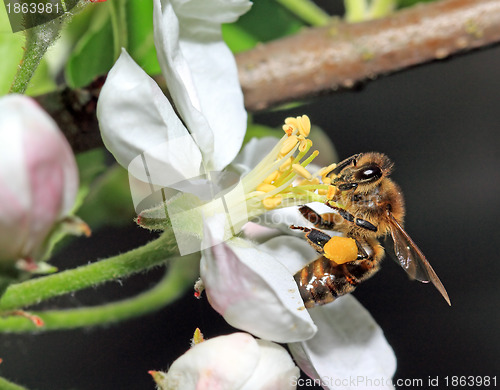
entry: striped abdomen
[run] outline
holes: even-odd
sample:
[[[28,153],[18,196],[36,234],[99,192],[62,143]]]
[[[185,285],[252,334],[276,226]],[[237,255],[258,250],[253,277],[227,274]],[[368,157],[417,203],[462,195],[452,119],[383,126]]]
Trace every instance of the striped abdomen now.
[[[307,308],[325,304],[333,301],[336,297],[347,294],[353,291],[357,285],[371,276],[379,269],[378,262],[370,258],[365,260],[357,261],[352,263],[338,264],[330,260],[323,256],[315,260],[296,273],[294,277],[299,289],[302,298]]]

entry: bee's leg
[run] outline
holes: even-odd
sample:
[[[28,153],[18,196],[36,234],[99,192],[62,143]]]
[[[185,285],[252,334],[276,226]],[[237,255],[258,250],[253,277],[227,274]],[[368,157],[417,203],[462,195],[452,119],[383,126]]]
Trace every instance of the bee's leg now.
[[[365,250],[363,246],[358,240],[354,238],[358,249],[358,253],[357,260],[364,260],[368,258],[369,256]]]
[[[335,225],[334,223],[325,219],[319,214],[308,206],[304,205],[299,208],[299,210],[303,216],[305,218],[310,222],[316,226],[317,228],[322,229],[333,230]]]
[[[379,229],[374,225],[368,221],[365,220],[360,218],[355,217],[355,216],[346,210],[332,205],[327,202],[326,204],[331,208],[337,211],[340,216],[345,220],[358,226],[359,227],[375,232]]]
[[[318,253],[323,254],[324,252],[323,247],[331,238],[330,236],[317,229],[297,226],[291,225],[290,229],[301,230],[305,232],[305,237],[309,243]]]

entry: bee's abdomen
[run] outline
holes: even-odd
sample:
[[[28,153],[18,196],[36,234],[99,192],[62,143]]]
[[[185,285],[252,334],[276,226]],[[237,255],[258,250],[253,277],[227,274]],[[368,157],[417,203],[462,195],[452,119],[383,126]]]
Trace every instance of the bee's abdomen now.
[[[338,297],[349,293],[353,291],[357,285],[368,278],[378,269],[378,265],[370,259],[343,264],[338,264],[322,256],[306,266],[301,270],[296,273],[294,277],[299,288],[300,293],[306,307],[310,308],[316,305],[322,305],[331,302]]]

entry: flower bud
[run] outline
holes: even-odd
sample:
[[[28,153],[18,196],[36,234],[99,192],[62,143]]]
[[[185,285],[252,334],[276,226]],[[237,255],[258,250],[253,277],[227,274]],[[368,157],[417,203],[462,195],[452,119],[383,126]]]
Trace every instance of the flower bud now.
[[[0,98],[0,267],[9,268],[20,260],[30,263],[39,260],[43,257],[48,236],[55,226],[72,208],[78,188],[78,174],[75,160],[69,144],[51,117],[46,113],[30,98],[19,95],[8,95]]]
[[[244,333],[235,333],[230,335],[216,337],[195,345],[173,363],[167,373],[154,371],[150,372],[161,390],[191,390],[201,389],[208,390],[222,389],[243,390],[250,390],[295,389],[292,379],[299,377],[299,371],[284,348],[270,341],[254,339],[251,335]]]

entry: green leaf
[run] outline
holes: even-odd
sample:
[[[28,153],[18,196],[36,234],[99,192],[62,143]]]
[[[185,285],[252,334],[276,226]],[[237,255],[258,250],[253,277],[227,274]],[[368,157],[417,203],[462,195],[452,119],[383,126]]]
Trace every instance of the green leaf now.
[[[274,0],[260,0],[254,2],[251,10],[242,16],[235,24],[253,38],[257,42],[266,42],[284,36],[294,34],[304,26],[304,23],[296,16],[285,9]]]
[[[398,4],[398,8],[403,8],[407,7],[412,6],[418,3],[424,3],[436,1],[438,0],[398,0],[397,3]]]
[[[134,209],[129,187],[128,172],[117,164],[107,170],[94,184],[84,203],[77,214],[94,229],[104,225],[123,225],[127,223],[131,223],[136,214]]]
[[[69,85],[74,88],[81,87],[87,85],[97,76],[107,73],[114,63],[114,53],[113,32],[110,15],[109,8],[105,3],[99,6],[99,12],[93,12],[91,22],[87,31],[78,42],[74,50],[69,59],[65,70],[66,80]]]
[[[236,24],[226,24],[222,26],[222,32],[223,38],[226,43],[233,53],[238,53],[244,51],[249,50],[256,46],[259,42],[255,37],[240,26]]]
[[[270,136],[274,137],[278,139],[283,136],[284,132],[282,130],[259,124],[252,123],[247,126],[247,131],[244,138],[243,145],[247,143],[253,138],[261,138]]]
[[[128,48],[131,55],[136,61],[148,74],[152,75],[162,73],[157,59],[156,50],[154,44],[153,19],[153,2],[140,0],[128,0],[127,5],[128,43]]]

